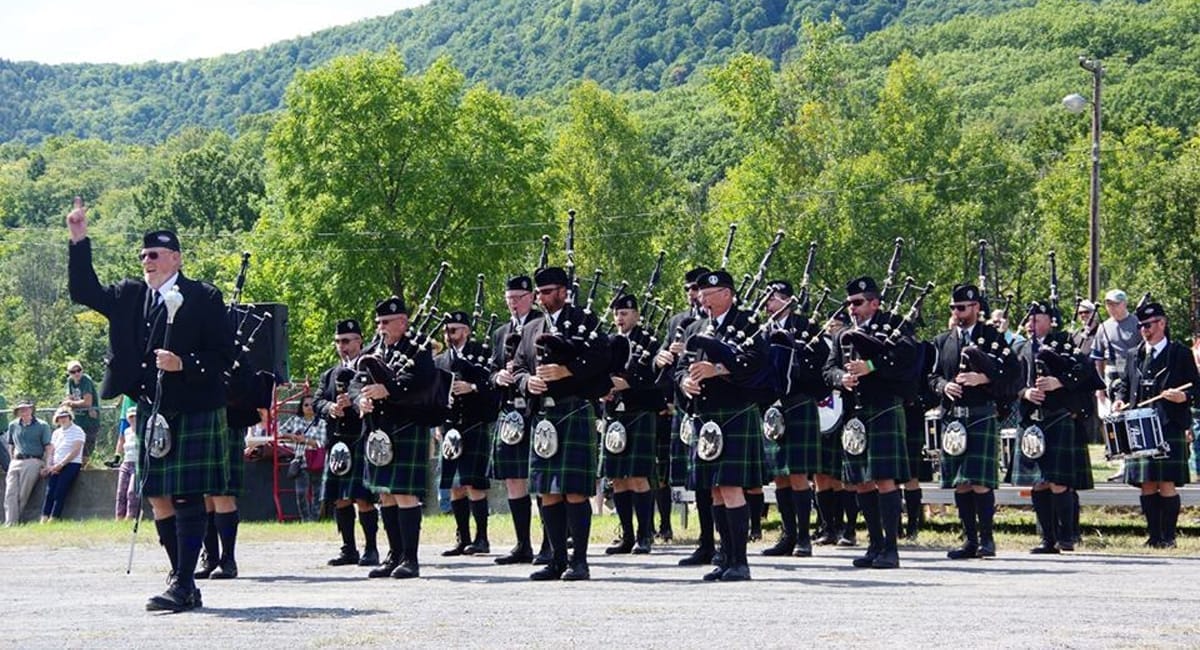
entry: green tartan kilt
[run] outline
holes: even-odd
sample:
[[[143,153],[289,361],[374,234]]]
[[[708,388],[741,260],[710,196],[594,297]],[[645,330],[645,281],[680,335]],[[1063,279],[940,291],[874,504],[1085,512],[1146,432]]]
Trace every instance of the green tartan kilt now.
[[[493,423],[482,422],[471,425],[464,429],[459,429],[463,442],[463,451],[459,458],[452,460],[442,457],[439,489],[448,489],[456,487],[468,487],[480,490],[486,490],[490,488],[488,473]]]
[[[1077,489],[1083,482],[1083,475],[1090,472],[1090,466],[1080,464],[1080,458],[1073,419],[1063,411],[1053,415],[1047,415],[1040,425],[1045,436],[1045,450],[1043,456],[1033,461],[1037,468],[1037,477],[1034,482],[1049,482]],[[1034,423],[1027,421],[1023,425],[1021,430]]]
[[[840,480],[843,474],[844,454],[840,438],[840,432],[836,430],[827,434],[819,433],[819,443],[820,447],[818,468],[814,472],[829,476]]]
[[[670,435],[669,484],[673,487],[686,487],[690,489],[694,488],[693,464],[691,458],[691,447],[683,442],[679,437],[679,433],[683,412],[677,409],[671,418]]]
[[[375,493],[382,493],[414,496],[424,499],[429,465],[430,441],[428,428],[408,421],[390,429],[390,437],[392,442],[393,458],[389,464],[382,466],[375,466],[368,462],[364,462],[363,479],[365,486]]]
[[[492,426],[492,437],[490,463],[488,470],[488,477],[498,480],[515,479],[527,479],[529,475],[530,443],[531,425],[530,420],[526,418],[524,433],[520,441],[515,444],[509,445],[499,438],[499,426]],[[501,418],[508,411],[501,411]]]
[[[625,427],[627,440],[625,449],[619,454],[613,454],[604,449],[602,436],[600,447],[601,458],[600,475],[607,478],[651,477],[655,475],[656,463],[657,429],[658,413],[651,411],[630,414],[622,414],[618,419]]]
[[[1139,487],[1144,482],[1172,482],[1177,486],[1187,485],[1190,479],[1187,458],[1188,448],[1185,431],[1163,421],[1164,441],[1170,445],[1170,451],[1167,458],[1157,460],[1149,458],[1126,458],[1125,463],[1125,479],[1127,483]]]
[[[188,413],[162,413],[168,424],[172,440],[172,448],[164,458],[150,458],[144,453],[138,455],[137,477],[145,477],[143,492],[145,497],[215,494],[222,494],[228,489],[230,472],[228,447],[230,436],[226,421],[225,407]],[[149,421],[150,405],[139,401],[137,420],[139,424]],[[137,434],[139,450],[146,450],[145,429],[139,425]],[[242,444],[240,440],[237,449],[240,458]]]
[[[775,472],[770,476],[782,476],[795,474],[804,475],[818,472],[821,468],[821,442],[820,425],[816,403],[811,400],[804,400],[797,403],[784,406],[785,432],[782,438],[776,443],[776,450],[772,464]]]
[[[1089,490],[1095,488],[1094,479],[1091,470],[1091,461],[1088,449],[1091,439],[1089,419],[1075,420],[1076,444],[1075,448],[1077,457],[1076,462],[1081,469],[1081,473],[1076,490]]]
[[[995,489],[999,486],[999,475],[998,452],[1000,441],[994,413],[986,416],[973,415],[964,422],[967,427],[967,448],[960,456],[952,456],[940,451],[941,487],[950,488],[968,484],[982,486]],[[952,420],[943,417],[943,427]]]
[[[321,493],[325,501],[347,500],[356,500],[373,501],[375,497],[364,483],[362,469],[367,463],[365,456],[365,435],[354,441],[344,440],[351,451],[351,468],[345,476],[338,476],[330,473],[327,462],[323,471]],[[341,439],[331,436],[327,440],[326,445],[327,459],[329,449]]]
[[[866,405],[846,418],[857,417],[865,423],[867,440],[865,453],[855,456],[844,452],[843,481],[852,484],[885,479],[891,479],[898,482],[907,481],[909,477],[905,419],[900,399],[894,399],[884,406]],[[841,443],[841,434],[838,430],[834,435]]]
[[[671,461],[671,431],[672,417],[658,412],[655,419],[655,461],[656,465],[654,477],[659,485],[669,485]]]
[[[227,459],[229,470],[229,478],[226,488],[222,491],[208,494],[210,496],[227,496],[240,497],[244,484],[245,464],[244,447],[247,428],[228,429],[227,454]]]
[[[556,405],[545,410],[545,418],[555,425],[558,438],[558,448],[555,454],[547,459],[542,458],[531,450],[528,459],[530,470],[530,491],[539,494],[577,494],[591,496],[595,494],[597,477],[597,435],[594,425],[595,419],[589,402],[580,397],[556,398]],[[531,425],[535,427],[540,418],[535,416]]]
[[[763,455],[762,412],[756,404],[742,409],[730,409],[701,413],[696,420],[701,426],[710,420],[720,424],[723,434],[723,451],[715,460],[707,461],[700,459],[693,448],[692,453],[695,470],[695,489],[709,489],[720,486],[750,488],[761,488],[766,480]]]

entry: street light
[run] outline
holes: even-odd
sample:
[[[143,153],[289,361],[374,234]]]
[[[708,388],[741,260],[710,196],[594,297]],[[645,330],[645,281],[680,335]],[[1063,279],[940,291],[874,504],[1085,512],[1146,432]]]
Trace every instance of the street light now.
[[[1100,193],[1100,144],[1101,122],[1101,80],[1104,73],[1104,68],[1099,60],[1081,56],[1079,60],[1079,66],[1093,75],[1093,89],[1091,102],[1078,93],[1068,95],[1062,99],[1063,106],[1072,113],[1081,113],[1090,102],[1092,108],[1091,143],[1090,221],[1089,226],[1089,299],[1096,302],[1099,289],[1099,215]]]

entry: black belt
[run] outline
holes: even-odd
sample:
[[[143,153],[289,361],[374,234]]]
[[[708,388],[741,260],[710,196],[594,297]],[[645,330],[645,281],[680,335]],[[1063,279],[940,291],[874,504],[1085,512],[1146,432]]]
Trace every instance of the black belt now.
[[[984,417],[995,414],[995,407],[992,403],[983,405],[965,406],[951,406],[943,410],[943,419],[963,419]]]
[[[32,455],[17,453],[14,460],[32,460],[30,459],[42,460],[44,456],[40,455]]]

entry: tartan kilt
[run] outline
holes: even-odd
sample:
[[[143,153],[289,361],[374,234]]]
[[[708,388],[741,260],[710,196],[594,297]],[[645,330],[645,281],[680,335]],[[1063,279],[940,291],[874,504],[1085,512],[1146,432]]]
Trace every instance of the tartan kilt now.
[[[222,491],[208,494],[208,496],[227,496],[240,497],[244,483],[245,466],[246,462],[243,450],[247,428],[228,429],[227,454],[227,459],[229,470],[229,477],[226,488]]]
[[[393,460],[385,466],[376,466],[364,461],[363,482],[372,492],[414,496],[424,499],[429,462],[430,439],[428,428],[411,422],[406,422],[390,430],[393,453]]]
[[[186,413],[161,413],[167,421],[172,438],[172,448],[165,458],[148,458],[148,454],[139,453],[136,475],[144,478],[143,494],[148,497],[163,496],[221,494],[228,489],[230,472],[228,447],[230,438],[224,406],[216,409]],[[141,423],[148,421],[151,409],[149,403],[139,402],[137,421]],[[137,433],[139,450],[146,450],[145,429],[139,425]],[[240,457],[242,447],[239,441],[238,452]]]
[[[1041,425],[1045,438],[1045,451],[1041,458],[1033,460],[1038,469],[1036,482],[1049,482],[1077,489],[1082,481],[1081,475],[1085,472],[1090,473],[1090,466],[1080,466],[1076,438],[1074,421],[1068,414],[1060,413],[1055,415],[1046,417]],[[1026,422],[1024,426],[1029,426],[1033,422]]]
[[[916,478],[923,481],[932,480],[932,468],[924,453],[925,439],[925,431],[924,410],[918,405],[906,404],[904,408],[905,413],[906,441],[906,452],[908,456],[909,472],[909,479]]]
[[[1163,421],[1164,441],[1170,445],[1170,451],[1167,458],[1157,460],[1148,458],[1126,458],[1125,463],[1125,479],[1127,483],[1139,487],[1144,482],[1172,482],[1177,486],[1188,485],[1190,477],[1187,462],[1188,448],[1185,431]]]
[[[960,456],[952,456],[940,451],[941,488],[951,488],[967,484],[983,486],[994,489],[999,486],[999,472],[998,453],[1000,441],[995,414],[991,414],[983,417],[972,415],[967,423],[967,448]],[[943,426],[951,420],[943,417]]]
[[[907,481],[909,477],[905,420],[900,399],[893,399],[889,404],[880,406],[867,404],[847,417],[858,417],[866,426],[867,443],[865,453],[855,456],[843,452],[843,482],[855,484],[876,480],[891,479],[900,482]],[[835,431],[833,436],[841,444],[841,433]]]
[[[818,472],[821,468],[821,456],[822,450],[819,418],[816,403],[811,400],[803,400],[797,403],[784,406],[785,434],[776,444],[776,451],[772,464],[775,472],[770,476],[803,475]]]
[[[723,451],[714,461],[706,461],[699,458],[694,448],[691,453],[695,469],[695,489],[709,489],[720,486],[751,488],[761,488],[766,481],[763,454],[762,412],[756,404],[740,409],[726,409],[699,414],[698,422],[702,424],[710,420],[719,423],[723,433]]]
[[[498,480],[515,479],[527,479],[529,475],[531,425],[530,419],[526,419],[524,434],[521,440],[515,444],[509,445],[499,438],[499,426],[492,426],[492,437],[490,461],[488,469],[488,477]],[[501,411],[501,417],[508,411]]]
[[[1076,420],[1076,462],[1081,471],[1078,483],[1075,487],[1076,490],[1089,490],[1095,488],[1094,478],[1091,469],[1091,461],[1088,449],[1092,436],[1090,428],[1093,419],[1098,421],[1096,414],[1092,413],[1090,418],[1080,420]]]
[[[841,443],[839,431],[836,430],[828,434],[820,433],[818,441],[820,446],[819,459],[819,465],[815,473],[829,476],[840,480],[843,474],[844,456],[844,451]]]
[[[671,418],[670,432],[669,484],[673,487],[684,487],[693,488],[693,466],[691,460],[691,447],[680,440],[679,433],[683,412],[676,409]]]
[[[651,477],[655,475],[656,462],[657,432],[658,413],[651,410],[638,413],[624,414],[616,419],[625,426],[627,437],[626,448],[619,454],[612,454],[604,448],[602,436],[600,446],[600,475],[607,478]]]
[[[491,433],[494,423],[481,422],[471,425],[464,429],[459,429],[463,441],[461,457],[453,460],[442,458],[441,464],[440,489],[446,489],[457,487],[468,487],[480,490],[487,490],[490,486],[488,475],[490,448],[492,437]]]
[[[539,494],[578,494],[590,496],[595,495],[597,476],[597,435],[594,425],[595,419],[588,401],[575,397],[556,398],[555,406],[547,408],[544,417],[555,425],[558,438],[558,449],[552,457],[545,459],[534,453],[531,447],[528,459],[530,479],[530,491]],[[542,418],[535,417],[532,427]]]
[[[654,476],[657,481],[657,485],[668,485],[670,477],[671,457],[671,431],[672,417],[658,412],[655,421],[655,454],[656,470]]]
[[[367,463],[365,456],[365,435],[354,441],[345,440],[351,452],[351,466],[349,472],[343,476],[338,476],[331,473],[327,462],[323,471],[321,493],[325,501],[352,500],[374,501],[374,494],[364,485],[362,469]],[[340,439],[330,435],[326,445],[326,452]]]

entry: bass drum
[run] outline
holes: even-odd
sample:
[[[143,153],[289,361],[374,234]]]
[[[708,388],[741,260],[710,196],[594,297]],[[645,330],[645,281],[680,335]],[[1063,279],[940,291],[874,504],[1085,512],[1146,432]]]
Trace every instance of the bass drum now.
[[[840,391],[834,390],[828,398],[818,403],[818,412],[820,428],[822,435],[830,435],[840,430],[844,421],[843,404]]]

